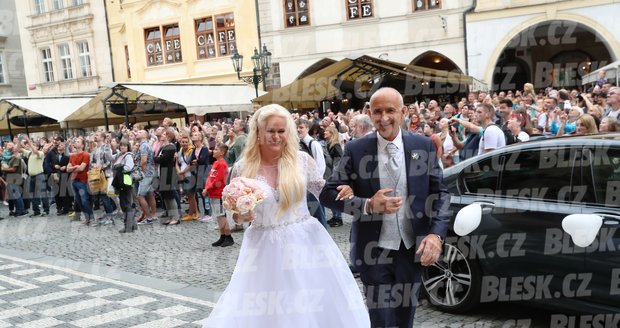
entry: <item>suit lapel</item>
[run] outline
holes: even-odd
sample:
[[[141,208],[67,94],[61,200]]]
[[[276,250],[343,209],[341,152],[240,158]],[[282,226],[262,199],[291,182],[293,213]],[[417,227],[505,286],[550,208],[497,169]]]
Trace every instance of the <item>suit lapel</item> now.
[[[415,143],[414,139],[410,133],[403,130],[403,137],[404,153],[406,168],[406,174],[408,194],[410,197],[416,195],[416,190],[419,184],[417,182],[420,172],[416,172],[420,169],[416,167],[412,172],[411,166],[412,154],[420,150],[415,148]]]
[[[371,190],[377,190],[381,189],[379,176],[378,169],[378,147],[376,134],[372,133],[374,134],[370,135],[364,148],[365,151],[360,164],[365,164],[367,172],[370,177]],[[363,170],[365,168],[360,168]]]

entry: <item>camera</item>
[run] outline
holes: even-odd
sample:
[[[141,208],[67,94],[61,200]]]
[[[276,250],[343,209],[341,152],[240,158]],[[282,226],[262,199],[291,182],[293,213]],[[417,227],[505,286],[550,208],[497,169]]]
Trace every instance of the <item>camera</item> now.
[[[456,122],[451,124],[450,125],[451,129],[452,129],[456,132],[458,132],[460,125],[460,123]]]

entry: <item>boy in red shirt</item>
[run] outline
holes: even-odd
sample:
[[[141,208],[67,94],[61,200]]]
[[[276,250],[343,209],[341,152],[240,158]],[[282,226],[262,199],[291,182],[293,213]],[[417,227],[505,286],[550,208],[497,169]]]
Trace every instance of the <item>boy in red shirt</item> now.
[[[213,156],[216,160],[213,164],[204,188],[202,192],[202,196],[208,196],[211,207],[211,216],[217,218],[220,234],[221,234],[220,239],[213,243],[212,246],[216,247],[218,246],[225,247],[233,245],[234,241],[231,235],[230,226],[227,221],[222,205],[222,192],[225,186],[228,175],[228,167],[224,158],[228,151],[228,146],[220,143],[213,149]]]

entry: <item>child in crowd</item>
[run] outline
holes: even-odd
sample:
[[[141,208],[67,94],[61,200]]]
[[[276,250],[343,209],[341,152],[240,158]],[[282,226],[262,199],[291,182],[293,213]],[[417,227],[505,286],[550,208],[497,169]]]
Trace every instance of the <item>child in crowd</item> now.
[[[234,241],[231,235],[230,226],[227,221],[227,219],[222,206],[222,192],[226,184],[228,173],[228,167],[226,162],[224,159],[228,151],[228,146],[220,142],[215,148],[213,152],[213,156],[216,160],[211,169],[202,193],[204,197],[208,196],[211,207],[211,211],[212,217],[217,218],[218,226],[221,234],[220,239],[213,243],[212,246],[216,247],[220,246],[225,247],[233,245]]]

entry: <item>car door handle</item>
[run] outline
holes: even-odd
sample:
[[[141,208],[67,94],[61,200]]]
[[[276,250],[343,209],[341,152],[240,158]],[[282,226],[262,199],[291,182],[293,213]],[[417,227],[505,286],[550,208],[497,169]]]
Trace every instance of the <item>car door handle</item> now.
[[[494,208],[495,208],[495,204],[493,202],[483,201],[477,201],[473,203],[479,204],[482,210],[482,214],[491,214]]]
[[[607,213],[594,213],[594,214],[602,217],[603,219],[603,224],[608,225],[613,225],[615,226],[620,225],[620,215]]]

